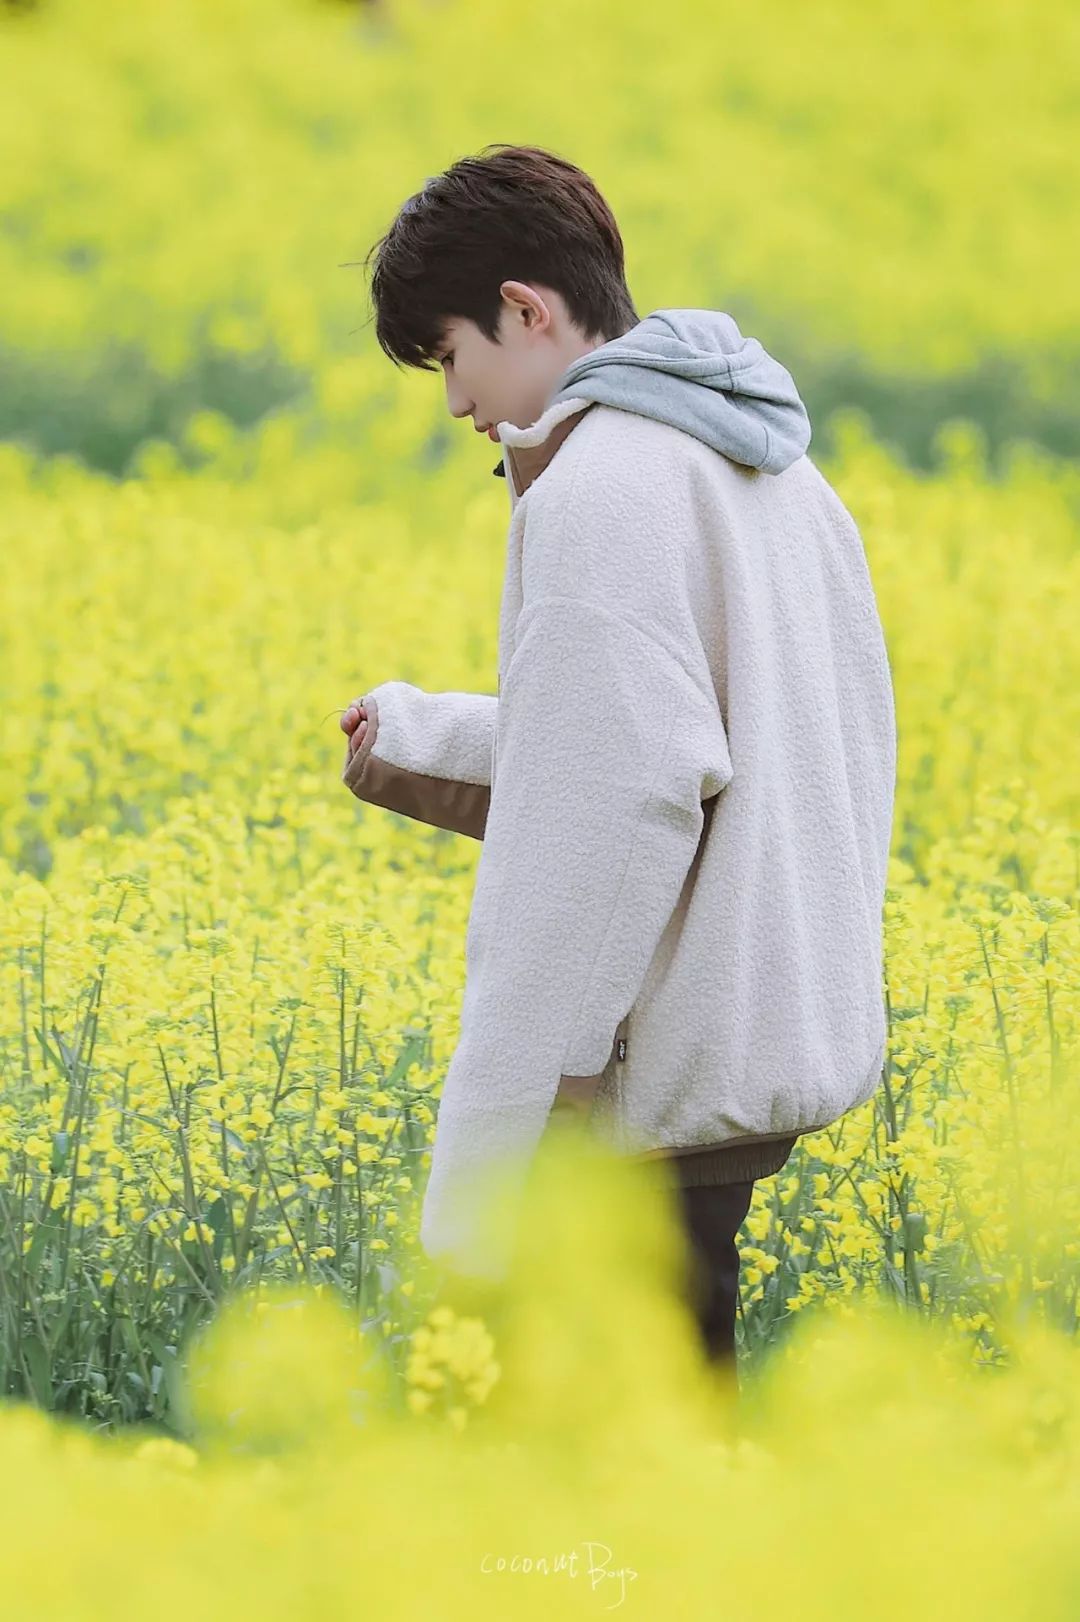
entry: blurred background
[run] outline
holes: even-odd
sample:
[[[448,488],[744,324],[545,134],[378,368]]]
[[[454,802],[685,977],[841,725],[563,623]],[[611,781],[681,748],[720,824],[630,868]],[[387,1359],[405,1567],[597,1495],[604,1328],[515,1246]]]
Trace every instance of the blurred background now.
[[[1011,438],[1071,453],[1080,429],[1077,220],[1079,18],[1059,0],[860,4],[779,2],[761,11],[700,0],[674,0],[662,12],[620,0],[550,0],[527,16],[490,0],[225,0],[164,0],[152,6],[83,0],[25,0],[3,7],[0,211],[0,435],[116,475],[137,471],[145,454],[167,445],[189,465],[199,461],[201,412],[241,429],[284,410],[306,435],[350,445],[361,491],[381,463],[381,424],[410,412],[409,466],[430,471],[466,437],[442,419],[432,378],[400,378],[374,347],[358,259],[427,176],[490,140],[547,144],[589,171],[623,227],[630,286],[641,313],[670,304],[724,308],[785,361],[809,405],[816,455],[829,455],[836,409],[864,411],[877,438],[915,468],[933,467],[935,429],[957,417],[978,425],[993,465]]]

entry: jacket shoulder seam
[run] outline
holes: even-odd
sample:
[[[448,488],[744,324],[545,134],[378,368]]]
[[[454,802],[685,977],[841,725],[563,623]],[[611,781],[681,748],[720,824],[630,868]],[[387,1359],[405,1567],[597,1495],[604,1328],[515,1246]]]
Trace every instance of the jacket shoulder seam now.
[[[519,616],[519,625],[527,615],[548,605],[567,605],[574,609],[592,613],[628,626],[654,645],[674,663],[700,696],[707,702],[715,701],[715,692],[706,690],[688,667],[681,653],[653,627],[648,626],[634,613],[621,608],[617,609],[566,593],[546,592],[524,604]]]

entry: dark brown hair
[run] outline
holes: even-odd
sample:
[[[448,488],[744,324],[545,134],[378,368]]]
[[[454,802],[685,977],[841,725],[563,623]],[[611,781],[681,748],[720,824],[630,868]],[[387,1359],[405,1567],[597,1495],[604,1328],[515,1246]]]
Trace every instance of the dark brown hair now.
[[[623,243],[614,216],[590,177],[566,159],[538,147],[492,143],[431,179],[403,205],[388,232],[369,251],[364,266],[376,255],[371,281],[377,341],[393,362],[434,372],[433,356],[445,339],[445,324],[454,317],[470,318],[490,341],[497,341],[501,283],[508,278],[555,288],[564,299],[571,319],[587,338],[606,342],[623,334],[639,321],[625,280]]]

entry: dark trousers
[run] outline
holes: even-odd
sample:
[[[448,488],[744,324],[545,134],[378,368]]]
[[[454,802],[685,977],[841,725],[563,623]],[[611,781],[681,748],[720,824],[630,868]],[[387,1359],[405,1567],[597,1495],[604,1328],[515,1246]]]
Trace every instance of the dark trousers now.
[[[685,1262],[686,1295],[698,1323],[703,1351],[708,1361],[734,1372],[736,1365],[735,1325],[738,1305],[740,1260],[735,1237],[750,1207],[755,1180],[716,1186],[676,1186],[675,1195],[687,1241]]]

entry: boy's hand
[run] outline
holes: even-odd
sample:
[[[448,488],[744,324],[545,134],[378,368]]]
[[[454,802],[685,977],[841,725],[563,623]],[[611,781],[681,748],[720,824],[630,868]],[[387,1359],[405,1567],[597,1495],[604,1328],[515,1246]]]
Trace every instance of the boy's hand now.
[[[356,749],[363,743],[368,723],[367,709],[359,699],[352,702],[341,717],[340,722],[342,728],[349,736],[347,755],[350,760]]]

